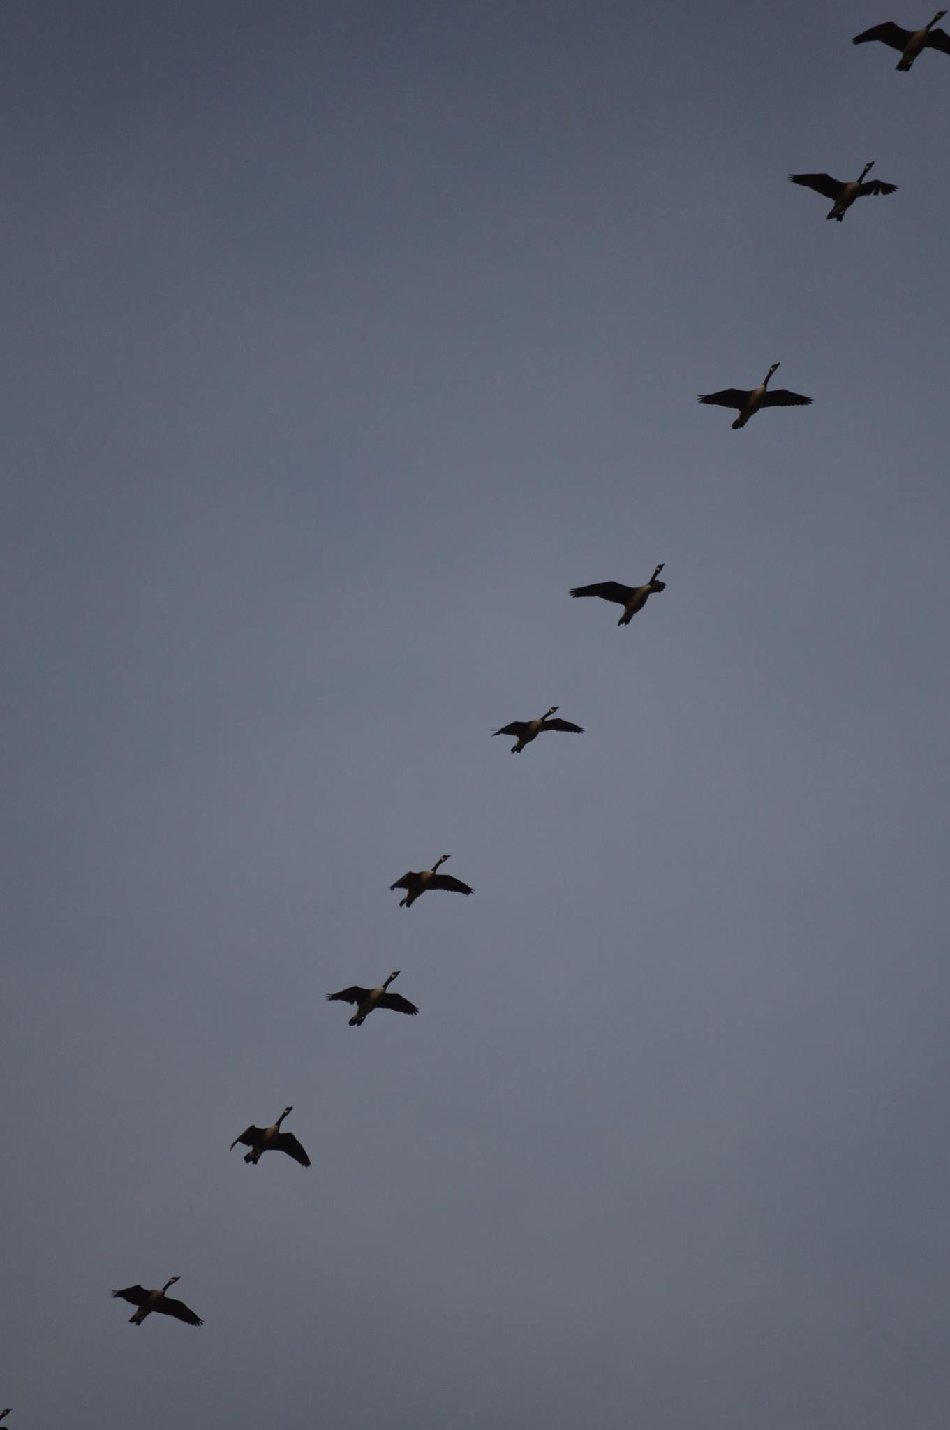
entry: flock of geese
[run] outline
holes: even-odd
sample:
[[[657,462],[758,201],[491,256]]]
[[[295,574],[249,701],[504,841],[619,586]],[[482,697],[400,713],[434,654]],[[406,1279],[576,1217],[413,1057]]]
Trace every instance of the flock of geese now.
[[[890,21],[872,27],[853,38],[853,45],[879,42],[901,52],[896,69],[906,74],[924,50],[929,48],[950,55],[950,35],[935,26],[948,12],[941,10],[922,28],[911,32]],[[739,414],[731,425],[738,430],[764,407],[811,405],[812,398],[787,390],[768,387],[779,364],[773,363],[759,386],[749,389],[730,388],[699,396],[699,403],[733,408]],[[897,185],[867,179],[874,161],[867,163],[858,179],[844,183],[825,173],[791,174],[791,183],[810,188],[833,202],[826,218],[840,221],[859,197],[892,194]],[[153,1313],[169,1316],[191,1326],[203,1325],[202,1318],[182,1301],[166,1293],[180,1278],[173,1275],[161,1288],[146,1288],[137,1283],[111,1293],[136,1307],[129,1321],[138,1327]],[[274,1124],[263,1128],[251,1124],[231,1143],[231,1151],[238,1143],[249,1148],[243,1161],[256,1167],[266,1151],[282,1152],[306,1169],[312,1165],[306,1150],[292,1133],[282,1131],[282,1124],[293,1109],[287,1105]],[[649,597],[666,589],[659,577],[665,563],[658,564],[648,582],[632,587],[610,580],[570,589],[572,598],[596,597],[623,607],[617,626],[627,625],[647,604]],[[419,1012],[415,1004],[389,988],[400,972],[395,969],[378,988],[353,985],[327,995],[328,1001],[341,1001],[356,1007],[348,1026],[360,1027],[372,1011],[383,1008],[414,1016]],[[437,889],[470,895],[474,889],[459,879],[438,871],[450,856],[443,853],[430,869],[407,872],[389,887],[405,891],[398,907],[409,909],[425,893]],[[548,731],[583,733],[582,727],[555,717],[559,707],[551,706],[541,717],[526,721],[513,720],[491,734],[515,737],[510,752],[519,754],[541,734]],[[0,1411],[0,1423],[11,1413],[11,1406]]]

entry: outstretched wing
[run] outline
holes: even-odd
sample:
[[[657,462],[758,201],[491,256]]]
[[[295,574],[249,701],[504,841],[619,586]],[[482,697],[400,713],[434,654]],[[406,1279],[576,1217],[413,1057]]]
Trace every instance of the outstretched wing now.
[[[856,45],[873,41],[879,41],[898,50],[903,51],[911,37],[911,32],[904,29],[893,22],[884,22],[873,27],[853,38],[852,43]]]
[[[233,1150],[233,1147],[239,1143],[252,1147],[255,1146],[260,1139],[263,1130],[254,1125],[251,1125],[233,1141],[229,1150]]]
[[[368,997],[371,990],[355,985],[326,996],[328,1001],[344,1001],[355,1004],[364,1001]]]
[[[450,875],[435,875],[429,882],[428,887],[432,889],[440,889],[458,892],[468,895],[474,891],[471,887]]]
[[[950,35],[941,29],[938,28],[930,30],[926,42],[926,46],[936,49],[946,54],[950,55]]]
[[[542,730],[553,730],[577,733],[583,733],[583,728],[560,718],[554,718],[543,721]]]
[[[418,1013],[418,1008],[408,1000],[400,995],[387,992],[380,997],[379,1006],[387,1008],[407,1014],[414,1015]]]
[[[807,173],[803,174],[789,174],[790,181],[798,185],[808,187],[833,201],[838,199],[845,188],[845,184],[824,173]]]
[[[898,186],[894,184],[887,183],[877,180],[869,180],[860,185],[859,192],[860,195],[887,195],[896,191]]]
[[[785,389],[778,389],[774,390],[767,389],[761,405],[765,407],[774,406],[796,406],[811,405],[814,400],[809,397],[798,394]]]
[[[632,599],[634,595],[634,590],[619,583],[608,581],[571,589],[569,594],[573,597],[597,597],[626,606]]]
[[[136,1306],[142,1306],[151,1294],[151,1292],[140,1285],[136,1284],[127,1288],[114,1290],[112,1292],[112,1296],[124,1299]]]
[[[310,1168],[311,1162],[304,1148],[292,1133],[279,1133],[272,1141],[271,1146],[275,1149],[284,1152],[301,1165]]]
[[[418,873],[413,871],[409,871],[390,885],[390,892],[398,888],[409,889],[418,878]]]
[[[153,1308],[157,1312],[172,1316],[187,1324],[198,1326],[203,1324],[202,1319],[181,1301],[164,1295]]]
[[[527,722],[514,721],[501,728],[492,732],[492,736],[499,735],[504,735],[513,736],[519,738],[527,732],[528,726]]]
[[[723,406],[740,410],[746,405],[751,394],[749,390],[725,389],[715,393],[698,396],[698,401],[703,404]]]

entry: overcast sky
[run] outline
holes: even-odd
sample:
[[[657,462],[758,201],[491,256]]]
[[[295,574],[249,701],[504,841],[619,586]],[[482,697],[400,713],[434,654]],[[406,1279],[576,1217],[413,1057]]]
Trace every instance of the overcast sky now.
[[[635,0],[349,0],[9,1],[2,9],[4,766],[0,1307],[0,1403],[19,1427],[451,1430],[944,1430],[950,1393],[947,892],[948,572],[948,58],[931,51],[900,76],[895,52],[849,39],[888,14],[868,0],[642,4]],[[696,393],[754,384],[779,359],[776,383],[813,396],[814,407],[762,413],[741,433]],[[786,182],[790,169],[856,177],[867,160],[900,190],[826,224],[827,200]],[[325,993],[397,970],[417,1020],[380,1012],[358,1031]],[[204,1328],[155,1317],[136,1331],[110,1289],[173,1276]],[[313,1170],[273,1154],[251,1170],[229,1141],[287,1105]],[[568,598],[577,583],[646,580],[659,560],[669,587],[623,630],[615,606]],[[388,884],[446,851],[475,896],[431,894],[406,913]],[[516,761],[490,730],[555,705],[587,733],[539,739]]]

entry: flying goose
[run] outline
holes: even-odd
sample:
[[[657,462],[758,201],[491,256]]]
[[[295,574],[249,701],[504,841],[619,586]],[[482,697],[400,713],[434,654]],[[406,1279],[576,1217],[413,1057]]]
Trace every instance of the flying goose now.
[[[560,707],[552,706],[542,717],[529,721],[514,721],[492,733],[493,736],[508,735],[516,737],[517,743],[511,747],[511,753],[521,753],[526,745],[535,739],[540,732],[551,730],[578,733],[583,733],[583,728],[562,719],[550,719]]]
[[[287,1105],[274,1125],[264,1128],[251,1125],[232,1142],[230,1150],[239,1143],[252,1148],[244,1157],[246,1163],[256,1166],[264,1152],[268,1150],[278,1150],[284,1152],[301,1165],[310,1168],[311,1162],[304,1148],[293,1134],[280,1132],[281,1124],[288,1114],[294,1109]]]
[[[775,362],[770,368],[761,385],[754,390],[726,389],[715,393],[699,396],[698,401],[703,404],[718,405],[738,409],[740,415],[732,424],[733,430],[742,428],[761,407],[810,405],[814,399],[783,389],[768,390],[769,380],[780,364]]]
[[[826,219],[841,222],[847,210],[859,196],[889,194],[896,192],[897,186],[877,180],[865,181],[874,161],[870,161],[865,165],[859,179],[848,182],[838,181],[826,173],[810,174],[789,174],[789,180],[796,184],[808,187],[834,201],[831,209],[826,215]]]
[[[377,1007],[387,1008],[410,1015],[415,1015],[419,1012],[417,1007],[399,994],[388,993],[389,984],[399,975],[399,969],[390,974],[381,987],[370,989],[355,985],[327,995],[327,1001],[344,1001],[356,1005],[357,1010],[349,1022],[349,1026],[361,1026],[369,1014]]]
[[[643,585],[632,588],[613,581],[602,582],[571,589],[570,594],[573,598],[586,597],[597,597],[624,606],[624,611],[617,623],[619,627],[629,624],[635,614],[642,610],[651,594],[665,590],[667,584],[658,578],[660,572],[664,569],[665,563],[660,563],[656,567],[650,581]],[[509,733],[516,733],[509,726]]]
[[[179,1280],[179,1276],[172,1276],[163,1288],[149,1290],[137,1284],[123,1289],[113,1290],[112,1295],[126,1300],[138,1308],[129,1319],[131,1324],[140,1326],[149,1313],[156,1312],[172,1316],[190,1325],[199,1326],[203,1324],[203,1320],[181,1301],[166,1296],[167,1289]]]
[[[908,72],[923,49],[929,47],[950,55],[950,36],[943,30],[933,28],[948,12],[941,9],[924,28],[911,32],[892,22],[881,23],[854,37],[852,43],[856,45],[873,41],[879,41],[901,52],[901,58],[895,68],[901,72]]]
[[[407,890],[406,896],[401,900],[399,906],[409,908],[427,889],[441,889],[453,891],[468,895],[474,891],[471,887],[452,876],[438,874],[437,870],[450,856],[444,853],[436,862],[432,869],[417,872],[409,871],[389,887],[391,891],[401,888]]]

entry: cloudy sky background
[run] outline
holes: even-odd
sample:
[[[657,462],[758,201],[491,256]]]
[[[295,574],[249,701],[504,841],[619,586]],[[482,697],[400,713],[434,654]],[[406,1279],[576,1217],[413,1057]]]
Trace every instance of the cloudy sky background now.
[[[946,57],[927,53],[902,77],[891,50],[850,47],[851,35],[887,16],[864,3],[370,3],[54,1],[2,7],[2,44],[4,827],[0,1399],[15,1426],[333,1427],[337,1430],[661,1430],[944,1429],[950,1392],[947,923],[948,509]],[[777,359],[779,383],[814,396],[812,409],[765,413],[739,434],[696,393],[756,383]],[[785,181],[790,169],[856,176],[868,158],[900,191],[825,224],[826,201]],[[357,1032],[324,993],[398,969],[418,1020],[380,1014]],[[156,1317],[134,1332],[110,1288],[177,1275],[203,1330]],[[313,1170],[272,1156],[251,1171],[228,1142],[288,1104]],[[645,580],[662,559],[669,588],[623,631],[612,606],[568,599],[575,583]],[[387,885],[445,852],[474,897],[429,896],[406,914]],[[489,730],[556,704],[587,733],[537,742],[516,762]]]

